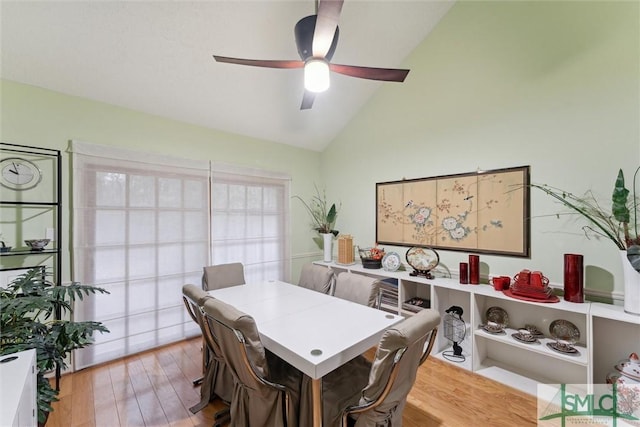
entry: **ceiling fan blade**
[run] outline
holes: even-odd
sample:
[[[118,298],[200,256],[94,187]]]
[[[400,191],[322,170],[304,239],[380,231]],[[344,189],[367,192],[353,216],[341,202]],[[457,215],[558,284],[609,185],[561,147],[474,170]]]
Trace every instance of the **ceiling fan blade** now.
[[[325,58],[333,42],[341,11],[343,4],[343,0],[319,0],[316,23],[314,32],[312,49],[314,58]]]
[[[304,110],[311,109],[314,101],[315,99],[315,93],[305,90],[300,110]]]
[[[329,66],[331,71],[341,74],[353,77],[375,80],[398,82],[403,82],[410,70],[406,69],[395,69],[370,67],[343,65],[330,63]]]
[[[304,62],[299,60],[262,60],[246,59],[226,57],[221,56],[213,55],[214,59],[218,62],[252,66],[270,68],[286,69],[303,68],[304,66]]]

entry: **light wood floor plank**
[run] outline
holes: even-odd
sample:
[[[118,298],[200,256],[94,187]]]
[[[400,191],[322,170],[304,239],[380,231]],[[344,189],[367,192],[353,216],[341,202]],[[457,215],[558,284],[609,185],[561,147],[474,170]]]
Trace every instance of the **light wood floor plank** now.
[[[95,418],[94,405],[95,401],[93,392],[92,379],[93,371],[85,370],[74,374],[73,382],[74,384],[74,391],[71,396],[72,400],[72,421],[69,425],[73,427],[88,426],[95,425]]]
[[[134,426],[211,427],[215,413],[225,407],[221,401],[215,400],[197,414],[191,414],[188,408],[199,401],[199,387],[193,387],[191,381],[201,375],[201,339],[192,339],[63,376],[61,382],[60,402],[56,402],[47,422],[48,427],[88,426],[105,427]],[[430,358],[419,369],[416,383],[409,395],[403,415],[403,426],[408,427],[460,427],[464,426],[525,427],[536,425],[536,398],[442,361]]]

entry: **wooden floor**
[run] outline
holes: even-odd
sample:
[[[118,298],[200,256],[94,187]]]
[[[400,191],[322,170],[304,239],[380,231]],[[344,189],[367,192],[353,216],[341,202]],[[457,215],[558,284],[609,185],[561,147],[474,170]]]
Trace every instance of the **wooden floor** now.
[[[201,375],[201,340],[193,339],[63,376],[61,380],[60,401],[55,403],[47,423],[47,427],[98,426],[110,427],[125,426],[212,426],[214,412],[224,407],[217,400],[195,415],[187,409],[199,401],[199,387],[193,387],[191,381]],[[442,426],[450,427],[483,426],[536,426],[536,401],[533,397],[430,357],[419,370],[416,382],[409,396],[403,419],[404,427],[429,427]]]

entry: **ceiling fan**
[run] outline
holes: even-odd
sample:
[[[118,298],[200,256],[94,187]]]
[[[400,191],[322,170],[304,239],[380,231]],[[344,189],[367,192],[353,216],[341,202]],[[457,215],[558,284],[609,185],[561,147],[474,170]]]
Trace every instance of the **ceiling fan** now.
[[[305,76],[305,91],[300,109],[304,110],[312,107],[316,94],[329,88],[329,71],[353,77],[382,81],[403,82],[410,70],[368,67],[336,64],[330,62],[337,45],[339,34],[338,22],[344,0],[318,0],[316,4],[316,14],[308,16],[297,22],[294,29],[296,44],[301,60],[264,60],[235,58],[213,55],[214,59],[219,62],[270,68],[290,69],[295,68],[304,68]]]

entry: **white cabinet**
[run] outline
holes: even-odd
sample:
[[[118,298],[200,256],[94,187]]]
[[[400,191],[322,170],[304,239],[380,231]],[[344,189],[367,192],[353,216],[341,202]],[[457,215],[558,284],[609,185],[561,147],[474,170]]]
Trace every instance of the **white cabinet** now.
[[[0,403],[0,426],[6,426],[25,427],[37,425],[37,406],[36,351],[33,349],[8,355],[0,356]]]
[[[432,356],[441,359],[526,392],[535,395],[538,383],[553,384],[604,384],[607,373],[613,371],[618,360],[625,359],[633,352],[640,353],[640,317],[625,313],[622,307],[599,303],[570,303],[561,299],[556,303],[530,302],[509,297],[487,285],[461,285],[457,279],[412,277],[407,271],[392,272],[364,269],[361,264],[345,266],[333,263],[315,262],[339,271],[347,271],[383,278],[394,278],[398,284],[398,301],[394,311],[408,317],[412,312],[403,309],[402,302],[415,296],[430,299],[432,308],[437,309],[445,321],[445,311],[452,306],[462,307],[466,331],[464,340],[459,344],[463,350],[464,360],[446,357],[452,350],[453,343],[444,336],[444,324],[440,325]],[[546,344],[555,342],[550,337],[549,327],[554,320],[567,320],[580,330],[580,337],[575,347],[578,353],[572,354],[559,353]],[[506,311],[509,317],[508,328],[505,334],[494,335],[483,330],[482,326],[486,321],[486,312],[491,307],[499,307]],[[546,336],[535,343],[524,343],[511,336],[526,325],[534,325]],[[394,308],[392,304],[387,304],[386,309]]]

